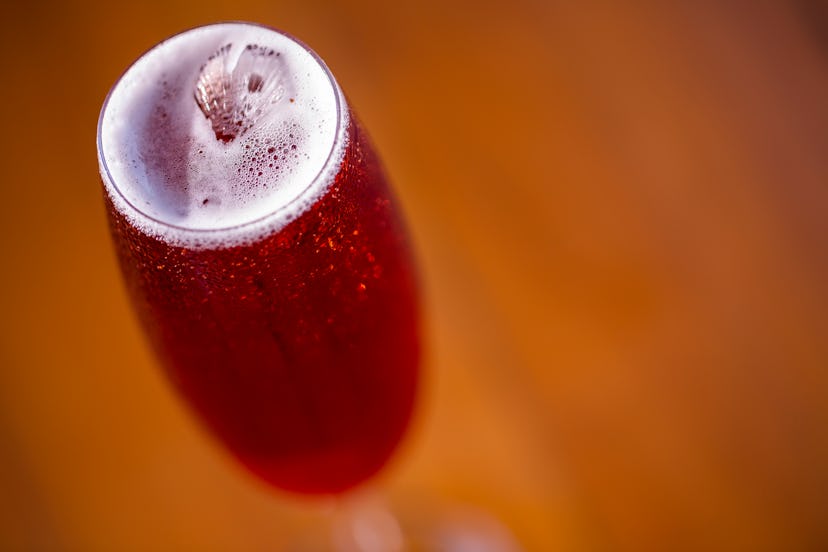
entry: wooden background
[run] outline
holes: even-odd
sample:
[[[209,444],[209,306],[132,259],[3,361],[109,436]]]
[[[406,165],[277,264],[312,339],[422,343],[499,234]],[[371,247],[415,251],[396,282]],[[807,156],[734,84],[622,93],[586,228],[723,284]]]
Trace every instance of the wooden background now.
[[[95,154],[96,115],[107,91],[131,60],[166,36],[201,23],[230,19],[254,20],[287,30],[311,45],[326,60],[377,142],[407,214],[421,264],[428,336],[427,385],[414,432],[381,484],[402,520],[461,510],[498,520],[526,550],[823,550],[828,548],[828,11],[820,0],[781,2],[563,2],[539,0],[301,0],[93,2],[70,1],[4,3],[0,41],[0,147],[3,200],[0,243],[0,550],[277,550],[324,531],[327,507],[269,491],[242,471],[205,435],[171,391],[149,355],[125,297],[105,225]]]

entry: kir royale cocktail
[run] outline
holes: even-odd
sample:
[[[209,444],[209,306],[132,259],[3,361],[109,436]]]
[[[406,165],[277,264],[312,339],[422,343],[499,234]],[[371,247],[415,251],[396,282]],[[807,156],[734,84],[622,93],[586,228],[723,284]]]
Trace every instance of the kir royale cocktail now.
[[[247,23],[224,23],[194,29],[175,36],[153,48],[132,65],[109,93],[99,121],[98,153],[109,220],[120,265],[139,318],[170,379],[210,429],[252,471],[278,488],[301,493],[340,493],[366,480],[386,463],[403,435],[411,415],[418,383],[419,351],[417,292],[411,256],[403,228],[377,156],[325,64],[303,44],[278,31]]]

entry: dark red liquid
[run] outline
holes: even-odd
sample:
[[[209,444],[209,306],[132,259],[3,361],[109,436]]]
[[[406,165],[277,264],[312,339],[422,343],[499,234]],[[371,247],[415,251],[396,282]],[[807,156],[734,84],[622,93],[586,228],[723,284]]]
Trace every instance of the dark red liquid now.
[[[223,249],[199,250],[175,247],[139,231],[108,201],[109,218],[123,272],[142,321],[172,381],[216,435],[254,472],[278,488],[304,493],[337,493],[356,485],[377,472],[386,463],[404,433],[412,411],[418,378],[419,349],[416,289],[409,250],[383,174],[370,144],[351,116],[350,141],[340,171],[328,192],[309,210],[280,231],[253,244]]]

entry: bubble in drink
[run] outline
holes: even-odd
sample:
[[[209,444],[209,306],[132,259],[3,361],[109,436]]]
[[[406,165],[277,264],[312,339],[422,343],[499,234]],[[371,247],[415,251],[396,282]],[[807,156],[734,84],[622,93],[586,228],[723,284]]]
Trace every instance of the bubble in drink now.
[[[416,288],[408,245],[377,157],[346,103],[341,90],[320,59],[297,41],[272,29],[242,22],[199,27],[164,41],[135,62],[110,92],[99,121],[99,158],[110,224],[122,270],[138,314],[171,380],[209,427],[245,465],[276,487],[303,493],[337,493],[358,484],[377,472],[391,456],[409,423],[417,385],[419,354]]]
[[[246,45],[235,63],[235,67],[231,67],[229,54],[233,44],[226,44],[210,57],[201,69],[196,85],[195,98],[204,115],[210,120],[212,128],[218,140],[228,142],[245,133],[270,111],[273,106],[283,100],[285,89],[282,82],[285,69],[281,61],[281,53],[273,49],[253,44]]]

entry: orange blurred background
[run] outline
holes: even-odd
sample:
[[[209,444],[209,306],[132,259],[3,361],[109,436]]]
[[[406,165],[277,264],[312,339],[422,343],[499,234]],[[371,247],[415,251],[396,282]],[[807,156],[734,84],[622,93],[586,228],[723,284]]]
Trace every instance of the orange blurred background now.
[[[0,94],[4,213],[0,220],[0,550],[279,550],[324,526],[325,507],[269,490],[237,467],[196,424],[157,370],[129,307],[107,233],[95,155],[96,116],[107,91],[128,64],[162,38],[198,24],[227,19],[252,20],[279,27],[306,41],[325,59],[376,141],[404,207],[421,262],[428,343],[427,382],[416,427],[381,484],[401,510],[469,508],[500,521],[526,550],[815,550],[828,548],[828,11],[819,0],[780,2],[562,2],[531,0],[381,2],[377,0],[66,2],[17,2],[4,8]]]

